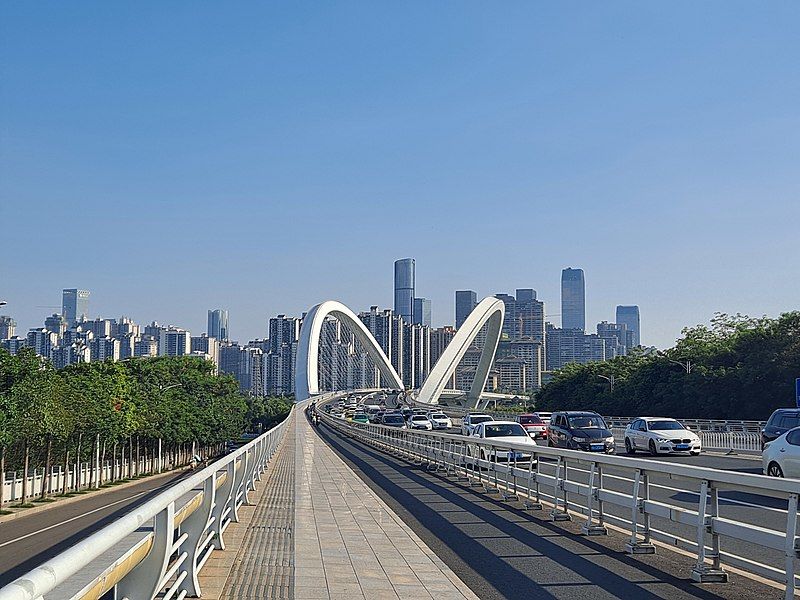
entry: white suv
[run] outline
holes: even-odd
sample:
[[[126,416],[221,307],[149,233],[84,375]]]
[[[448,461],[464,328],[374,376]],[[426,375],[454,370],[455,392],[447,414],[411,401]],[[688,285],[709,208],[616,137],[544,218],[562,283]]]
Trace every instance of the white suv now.
[[[487,414],[474,413],[465,415],[462,420],[461,434],[466,436],[471,435],[476,425],[485,422],[494,420],[494,418]]]

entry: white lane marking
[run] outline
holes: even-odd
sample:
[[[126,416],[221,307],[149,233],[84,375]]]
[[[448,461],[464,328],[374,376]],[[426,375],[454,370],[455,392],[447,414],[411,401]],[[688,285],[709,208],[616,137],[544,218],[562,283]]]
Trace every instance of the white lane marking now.
[[[58,523],[30,533],[24,535],[3,543],[0,543],[0,548],[20,541],[33,536],[61,526],[76,520],[83,518],[92,514],[106,509],[117,504],[129,501],[132,499],[145,494],[153,490],[148,490],[133,495],[112,503],[105,505],[101,507]]]

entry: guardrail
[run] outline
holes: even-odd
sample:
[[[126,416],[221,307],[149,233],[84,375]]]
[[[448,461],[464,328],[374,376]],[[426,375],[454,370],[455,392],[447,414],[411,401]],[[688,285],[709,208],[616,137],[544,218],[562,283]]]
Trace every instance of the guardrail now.
[[[800,494],[800,480],[779,479],[666,462],[543,447],[527,443],[498,443],[457,435],[406,430],[378,425],[350,423],[319,412],[323,422],[345,434],[385,451],[395,453],[451,476],[459,477],[509,498],[523,497],[527,508],[540,511],[548,504],[552,521],[586,518],[581,529],[587,535],[606,534],[608,524],[629,533],[625,551],[632,554],[656,552],[653,540],[686,550],[695,556],[691,576],[697,582],[727,582],[726,567],[733,567],[786,585],[785,599],[793,598],[797,577],[797,562],[800,540],[797,536],[798,498]]]
[[[282,438],[291,419],[291,414],[283,422],[240,448],[176,484],[104,528],[81,541],[1,589],[0,600],[52,600],[56,598],[99,598],[112,589],[116,598],[151,599],[157,596],[164,600],[201,596],[198,575],[213,551],[226,549],[223,536],[230,522],[239,522],[239,507],[250,502],[247,494],[254,490]]]

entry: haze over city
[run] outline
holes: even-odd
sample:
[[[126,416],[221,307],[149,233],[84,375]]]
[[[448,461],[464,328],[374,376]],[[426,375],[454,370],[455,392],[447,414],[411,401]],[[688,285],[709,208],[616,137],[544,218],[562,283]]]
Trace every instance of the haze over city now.
[[[21,4],[2,6],[0,217],[4,226],[0,295],[24,332],[59,306],[62,287],[92,289],[91,314],[177,324],[203,332],[207,308],[228,308],[233,338],[263,337],[269,316],[301,313],[324,298],[336,298],[357,309],[392,306],[392,262],[408,255],[417,260],[417,294],[432,299],[433,325],[453,324],[455,289],[475,289],[479,297],[533,287],[549,313],[559,313],[560,269],[573,265],[586,271],[587,325],[613,319],[616,304],[640,305],[644,344],[671,346],[682,327],[706,321],[717,311],[775,315],[796,307],[800,291],[797,244],[800,78],[797,3],[773,3],[769,12],[752,3],[662,5],[565,6],[506,5],[502,14],[479,5],[276,7],[245,3],[235,12],[221,5],[108,7],[100,3],[52,4],[47,11]]]

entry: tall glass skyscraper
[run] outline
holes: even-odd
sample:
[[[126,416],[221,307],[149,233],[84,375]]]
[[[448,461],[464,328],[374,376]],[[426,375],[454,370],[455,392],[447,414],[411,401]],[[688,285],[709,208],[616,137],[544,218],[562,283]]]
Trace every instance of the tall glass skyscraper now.
[[[582,269],[567,268],[562,270],[561,287],[562,329],[579,329],[585,332],[585,286],[584,273]]]
[[[459,329],[468,316],[477,305],[477,296],[475,291],[469,290],[461,290],[455,292],[455,327]]]
[[[62,314],[65,318],[71,328],[77,321],[88,319],[88,307],[90,292],[86,290],[82,290],[74,289],[62,289]]]
[[[618,305],[616,308],[616,323],[626,325],[627,331],[632,332],[632,341],[634,346],[641,346],[640,335],[640,314],[638,305]]]
[[[214,310],[209,310],[208,312],[207,333],[209,337],[213,337],[220,341],[229,339],[228,320],[228,310],[216,309]]]
[[[406,323],[411,323],[413,316],[413,302],[415,295],[415,261],[412,257],[395,261],[394,266],[394,312],[403,318]]]

